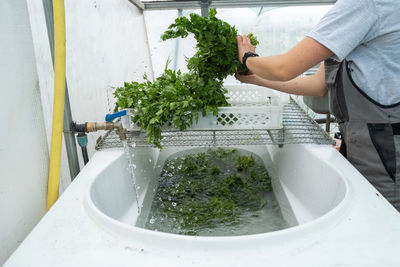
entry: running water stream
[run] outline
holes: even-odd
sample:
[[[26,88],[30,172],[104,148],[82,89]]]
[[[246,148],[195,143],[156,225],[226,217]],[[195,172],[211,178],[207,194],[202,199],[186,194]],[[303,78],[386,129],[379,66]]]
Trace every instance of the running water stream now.
[[[133,162],[134,153],[133,152],[131,149],[131,147],[133,148],[137,145],[134,143],[133,142],[130,146],[127,141],[128,140],[123,140],[122,143],[123,143],[124,151],[126,158],[128,162],[128,170],[131,176],[132,181],[132,185],[133,187],[136,200],[138,215],[140,215],[141,209],[141,207],[139,203],[139,198],[138,189],[139,189],[136,182],[135,172],[136,166]]]

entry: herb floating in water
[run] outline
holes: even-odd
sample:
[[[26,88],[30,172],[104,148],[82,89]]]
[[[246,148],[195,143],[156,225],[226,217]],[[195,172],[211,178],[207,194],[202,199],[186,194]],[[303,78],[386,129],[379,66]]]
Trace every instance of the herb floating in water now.
[[[265,193],[271,190],[271,179],[261,160],[256,161],[252,155],[241,155],[237,149],[228,149],[218,148],[210,149],[205,153],[191,154],[166,161],[162,170],[158,188],[152,204],[153,220],[147,221],[146,228],[153,230],[166,231],[172,231],[179,234],[196,235],[205,228],[214,228],[222,225],[236,225],[242,222],[242,215],[248,211],[257,212],[266,205]],[[164,225],[170,222],[169,229],[161,229],[162,225],[154,226],[154,216],[158,221],[162,220]]]
[[[216,10],[211,8],[208,19],[195,14],[190,14],[190,20],[185,17],[178,18],[162,36],[163,40],[180,37],[186,37],[189,33],[193,33],[197,41],[197,52],[188,62],[189,73],[183,73],[165,68],[164,73],[153,82],[149,81],[146,77],[143,83],[134,82],[130,83],[125,83],[123,87],[117,88],[114,94],[116,100],[116,111],[119,109],[132,108],[132,121],[146,132],[148,144],[152,143],[161,149],[161,130],[162,126],[173,126],[181,130],[185,130],[198,120],[199,113],[205,116],[209,113],[217,115],[218,107],[229,106],[225,96],[226,91],[223,87],[223,79],[234,73],[239,69],[243,70],[243,65],[239,62],[236,42],[237,30],[232,26],[216,18]],[[252,44],[259,44],[253,35],[249,34]]]

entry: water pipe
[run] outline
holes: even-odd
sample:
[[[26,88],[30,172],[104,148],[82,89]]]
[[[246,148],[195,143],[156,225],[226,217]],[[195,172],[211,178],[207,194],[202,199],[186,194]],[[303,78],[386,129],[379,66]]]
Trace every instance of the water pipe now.
[[[127,139],[126,133],[126,129],[123,126],[121,121],[113,122],[107,121],[105,122],[100,122],[102,123],[96,122],[88,122],[81,124],[79,124],[73,123],[72,128],[74,132],[80,133],[84,133],[93,132],[101,130],[116,130],[116,132],[119,136],[121,141],[123,141]]]
[[[88,163],[89,159],[87,149],[88,139],[86,133],[84,133],[80,132],[79,134],[78,132],[77,139],[78,143],[81,148],[84,164],[85,166]]]
[[[80,169],[74,132],[70,128],[73,120],[69,98],[69,93],[67,79],[65,85],[65,92],[64,115],[64,139],[68,162],[69,170],[71,178],[71,182],[79,173]],[[54,66],[54,26],[53,5],[52,0],[42,0],[43,7],[46,21],[46,25],[48,36],[53,66]]]
[[[121,141],[122,141],[126,140],[126,129],[123,128],[121,120],[117,122],[111,122],[95,123],[97,122],[91,123],[87,123],[87,130],[88,132],[92,132],[100,130],[109,130],[116,129],[116,132],[119,136]]]
[[[123,110],[113,114],[107,114],[105,118],[105,122],[87,122],[82,124],[78,124],[74,122],[71,123],[71,129],[73,133],[78,133],[77,138],[78,143],[82,150],[82,154],[85,166],[89,160],[86,147],[88,142],[86,133],[90,132],[94,132],[100,130],[116,130],[116,132],[119,136],[121,141],[125,141],[127,138],[127,134],[126,136],[127,130],[123,126],[121,121],[112,122],[118,118],[127,115],[127,111]]]
[[[53,0],[54,28],[55,55],[54,70],[54,94],[53,107],[52,130],[50,156],[47,201],[47,210],[49,210],[58,198],[60,175],[62,141],[64,109],[65,95],[65,78],[66,74],[65,69],[66,49],[65,48],[65,17],[64,0]]]

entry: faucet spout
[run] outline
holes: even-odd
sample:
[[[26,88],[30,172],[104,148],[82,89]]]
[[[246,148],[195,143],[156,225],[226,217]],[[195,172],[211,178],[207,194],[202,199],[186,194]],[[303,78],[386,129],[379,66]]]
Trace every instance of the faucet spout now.
[[[83,124],[75,124],[75,122],[72,126],[72,129],[76,132],[93,132],[101,130],[116,130],[116,131],[119,136],[121,141],[123,141],[127,139],[126,130],[123,126],[120,120],[116,122],[87,122]]]

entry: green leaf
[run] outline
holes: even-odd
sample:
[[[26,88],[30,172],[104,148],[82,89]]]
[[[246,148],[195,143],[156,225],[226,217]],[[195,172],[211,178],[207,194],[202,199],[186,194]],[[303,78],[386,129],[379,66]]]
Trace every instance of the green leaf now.
[[[147,141],[161,148],[161,127],[165,125],[173,125],[181,130],[187,129],[193,122],[197,122],[199,114],[205,115],[211,112],[216,116],[218,112],[218,107],[229,105],[225,96],[226,91],[223,87],[223,81],[227,76],[232,74],[240,68],[243,68],[237,57],[237,48],[236,39],[237,31],[235,27],[216,18],[217,11],[211,8],[208,19],[193,13],[186,17],[177,18],[161,36],[162,41],[179,37],[186,38],[189,33],[193,34],[197,42],[195,55],[187,60],[188,73],[181,73],[167,68],[170,62],[168,57],[165,67],[164,73],[152,82],[144,75],[144,82],[140,83],[136,82],[129,83],[125,82],[123,87],[117,88],[114,93],[116,100],[116,109],[135,108],[132,120],[146,131]],[[252,43],[257,41],[253,35],[249,34]]]
[[[150,120],[149,124],[155,124],[159,122],[160,121],[156,118],[154,118]]]

